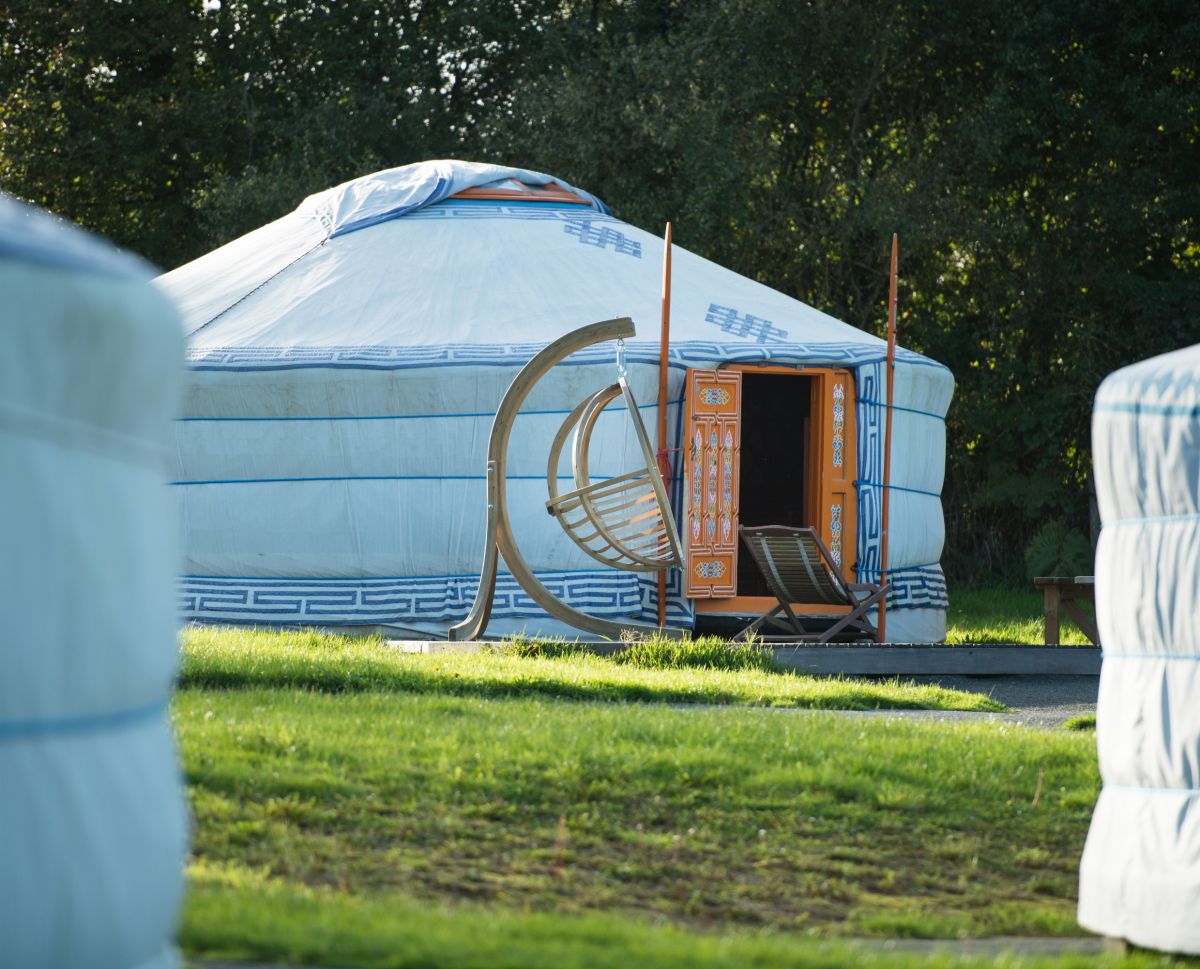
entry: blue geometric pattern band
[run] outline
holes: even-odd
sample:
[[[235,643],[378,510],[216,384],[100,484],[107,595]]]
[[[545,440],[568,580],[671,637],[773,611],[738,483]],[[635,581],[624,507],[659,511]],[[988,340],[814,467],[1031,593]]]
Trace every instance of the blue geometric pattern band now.
[[[472,605],[479,579],[474,575],[401,578],[366,578],[344,579],[180,577],[180,609],[186,621],[280,624],[393,624],[458,621],[466,615]],[[655,618],[656,580],[655,575],[604,570],[537,573],[539,579],[559,598],[586,613],[604,618],[651,621]],[[888,608],[947,608],[945,582],[939,565],[894,571]],[[502,619],[545,617],[545,613],[522,591],[510,574],[500,574],[491,616]],[[667,583],[667,623],[690,628],[696,615],[682,591],[680,571],[670,570]]]
[[[939,564],[888,569],[890,586],[887,598],[888,610],[925,608],[948,609],[948,596],[943,570]],[[856,573],[867,581],[877,581],[880,570],[855,567]]]
[[[862,400],[878,400],[883,376],[882,361],[859,367],[856,373],[858,388],[857,426],[858,476],[860,480],[875,481],[882,480],[885,408],[862,404]],[[882,489],[866,488],[858,491],[858,516],[856,568],[859,572],[879,572],[882,538]]]
[[[255,623],[374,624],[459,621],[466,616],[473,602],[478,584],[478,575],[329,579],[281,578],[236,578],[183,576],[180,580],[180,607],[184,620],[195,621]],[[536,572],[541,582],[557,597],[588,614],[604,618],[640,619],[647,610],[647,588],[640,574],[613,570]],[[508,573],[498,575],[492,614],[494,618],[532,618],[546,615]],[[677,592],[669,596],[668,621],[676,623],[690,622],[690,612]]]
[[[511,344],[453,344],[422,346],[256,347],[190,347],[186,354],[190,368],[196,370],[294,369],[310,367],[395,370],[450,365],[497,366],[521,367],[545,346],[539,343]],[[718,362],[772,362],[801,365],[831,364],[855,368],[882,361],[881,349],[865,343],[843,342],[749,344],[688,340],[671,345],[669,353],[670,367],[712,367]],[[659,344],[640,341],[626,344],[627,363],[658,366]],[[564,361],[565,365],[611,363],[612,348],[602,345],[579,351]],[[902,349],[897,351],[897,362],[907,365],[945,367],[920,355]]]

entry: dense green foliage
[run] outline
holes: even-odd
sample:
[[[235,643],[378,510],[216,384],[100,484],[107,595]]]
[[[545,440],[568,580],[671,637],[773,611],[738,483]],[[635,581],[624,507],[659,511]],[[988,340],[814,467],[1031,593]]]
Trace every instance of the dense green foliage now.
[[[959,386],[948,424],[947,566],[954,578],[1020,576],[1025,568],[1086,571],[1090,401],[1101,377],[1117,366],[1200,339],[1200,76],[1200,17],[1188,0],[988,0],[906,0],[848,5],[832,0],[590,0],[380,0],[371,4],[268,0],[80,0],[69,5],[0,0],[0,185],[102,232],[165,266],[177,265],[293,207],[304,194],[369,170],[443,155],[498,161],[550,171],[600,194],[627,220],[656,232],[670,218],[679,243],[873,332],[882,327],[888,239],[897,230],[902,239],[901,341],[950,365]]]

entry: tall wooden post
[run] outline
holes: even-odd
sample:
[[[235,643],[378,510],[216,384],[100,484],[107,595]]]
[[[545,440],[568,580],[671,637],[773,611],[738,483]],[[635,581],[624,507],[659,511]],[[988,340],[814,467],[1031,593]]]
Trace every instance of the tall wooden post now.
[[[896,330],[898,263],[898,235],[893,233],[890,272],[886,367],[886,399],[885,422],[884,459],[882,487],[881,535],[881,582],[890,584],[888,568],[890,478]],[[881,599],[878,614],[877,641],[880,645],[886,642],[886,595]]]
[[[668,367],[670,320],[672,237],[671,223],[667,222],[665,231],[659,364],[660,364],[657,418],[657,461],[669,497],[672,481],[671,467],[667,445]],[[660,628],[665,627],[666,615],[666,570],[659,570],[657,578],[657,621]],[[669,505],[663,513],[672,514]]]

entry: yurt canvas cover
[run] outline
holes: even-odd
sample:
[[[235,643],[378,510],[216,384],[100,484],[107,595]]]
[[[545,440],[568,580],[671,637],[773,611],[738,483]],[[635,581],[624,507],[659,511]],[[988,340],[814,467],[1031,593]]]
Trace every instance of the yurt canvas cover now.
[[[160,278],[160,285],[184,310],[191,371],[177,437],[177,482],[185,517],[184,611],[193,620],[316,624],[381,623],[438,634],[470,609],[483,552],[485,452],[492,416],[508,383],[536,350],[579,326],[613,317],[632,316],[639,336],[625,349],[631,384],[651,428],[657,400],[662,240],[615,218],[599,200],[545,174],[443,160],[376,173],[310,197],[294,212]],[[668,621],[687,625],[699,609],[737,612],[746,566],[737,564],[737,524],[815,524],[850,576],[879,578],[885,344],[877,338],[677,247],[674,256],[668,423],[675,468],[673,502],[689,552],[687,588],[677,570],[670,575]],[[944,366],[901,349],[896,369],[891,508],[889,630],[892,640],[931,641],[944,636],[946,597],[941,567],[944,421],[954,382]],[[545,511],[545,460],[550,441],[565,414],[588,393],[615,380],[613,347],[577,353],[542,383],[519,417],[510,454],[508,496],[522,551],[543,582],[576,608],[609,618],[653,618],[655,577],[606,569],[575,548]],[[632,467],[636,448],[625,416],[614,409],[603,417],[594,438],[593,471],[611,475]],[[561,631],[502,573],[490,630]],[[747,490],[779,505],[798,473],[784,458],[821,446],[823,456],[803,472],[805,520],[779,520],[786,508],[753,509]],[[718,482],[715,498],[689,489],[709,465],[742,481]],[[727,393],[735,414],[701,413],[697,400],[718,401]]]
[[[164,969],[179,962],[171,942],[182,892],[185,812],[166,706],[177,658],[174,576],[177,570],[177,519],[167,473],[172,426],[182,370],[183,339],[177,314],[150,282],[149,267],[82,233],[0,195],[0,326],[5,348],[0,361],[0,549],[5,563],[0,606],[5,625],[0,655],[0,966]]]
[[[1096,396],[1093,419],[1094,470],[1102,528],[1096,563],[1097,618],[1104,653],[1097,713],[1097,739],[1103,786],[1081,861],[1079,921],[1087,929],[1165,951],[1200,954],[1200,345],[1119,370],[1104,381]]]

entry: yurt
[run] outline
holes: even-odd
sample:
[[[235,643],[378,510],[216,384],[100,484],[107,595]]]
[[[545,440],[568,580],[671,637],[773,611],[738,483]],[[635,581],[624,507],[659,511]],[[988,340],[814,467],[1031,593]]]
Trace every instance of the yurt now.
[[[1103,381],[1095,400],[1093,418],[1094,471],[1102,528],[1096,559],[1097,620],[1104,652],[1097,712],[1097,741],[1103,785],[1081,861],[1078,920],[1085,928],[1142,946],[1177,953],[1200,954],[1200,349],[1199,345],[1118,370]]]
[[[630,384],[647,425],[654,427],[659,401],[659,336],[664,248],[661,238],[617,219],[599,199],[545,173],[455,161],[432,161],[370,174],[309,197],[294,212],[159,278],[158,285],[182,307],[189,346],[184,415],[177,425],[175,482],[184,516],[183,611],[189,620],[269,624],[378,625],[438,637],[468,612],[475,594],[484,547],[486,450],[491,422],[507,385],[538,350],[580,326],[615,317],[632,317],[638,333],[622,350]],[[882,340],[682,249],[673,247],[667,409],[673,511],[687,547],[684,568],[671,571],[666,621],[687,628],[709,617],[756,615],[773,602],[749,555],[739,555],[737,524],[813,525],[850,581],[881,578],[881,494],[890,485],[888,634],[891,641],[938,641],[944,636],[947,599],[942,571],[944,422],[954,383],[946,367],[905,349],[896,356],[891,475],[884,481],[885,345]],[[574,354],[538,385],[515,423],[507,470],[508,501],[525,556],[540,581],[571,606],[602,618],[654,621],[657,576],[604,568],[575,546],[546,512],[546,454],[564,414],[615,377],[616,349],[602,345]],[[488,634],[564,632],[502,573]],[[607,409],[593,435],[593,472],[618,474],[635,452],[628,414]],[[712,465],[726,476],[713,505],[700,509],[693,468]]]
[[[177,519],[168,478],[175,412],[183,369],[183,337],[177,313],[151,284],[149,267],[74,228],[0,195],[0,328],[6,349],[0,358],[0,539],[4,581],[0,585],[0,611],[5,623],[0,658],[0,966],[160,969],[179,964],[172,942],[181,896],[187,821],[166,704],[177,661],[176,628]]]

